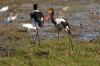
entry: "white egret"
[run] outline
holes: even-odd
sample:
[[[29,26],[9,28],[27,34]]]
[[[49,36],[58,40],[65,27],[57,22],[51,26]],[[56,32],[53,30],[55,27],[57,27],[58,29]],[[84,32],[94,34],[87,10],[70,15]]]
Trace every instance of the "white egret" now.
[[[11,12],[9,17],[4,20],[6,21],[3,21],[7,24],[10,23],[16,19],[17,19],[18,14],[17,14],[13,16],[12,12]]]
[[[67,6],[63,8],[61,9],[65,11],[66,11],[70,8]]]
[[[4,6],[6,7],[2,7],[0,10],[0,13],[6,12],[9,8],[9,6]]]
[[[28,29],[28,31],[31,29],[36,30],[36,26],[35,28],[32,24],[28,23],[24,23],[23,25],[22,23],[22,27],[24,27]]]

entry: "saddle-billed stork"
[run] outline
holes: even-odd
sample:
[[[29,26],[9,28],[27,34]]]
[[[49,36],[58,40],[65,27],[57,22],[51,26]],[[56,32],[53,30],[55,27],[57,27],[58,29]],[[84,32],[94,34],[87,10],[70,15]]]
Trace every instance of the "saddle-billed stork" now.
[[[36,42],[37,37],[39,41],[39,45],[40,45],[40,41],[39,36],[38,27],[43,28],[44,26],[44,17],[43,13],[38,10],[37,9],[38,4],[34,4],[33,6],[33,10],[31,14],[30,13],[31,18],[34,23],[36,27],[37,32],[35,42]]]
[[[61,17],[59,18],[54,18],[54,9],[53,8],[49,8],[48,13],[48,15],[46,21],[49,21],[51,18],[51,21],[54,25],[58,32],[58,43],[59,41],[59,32],[64,29],[67,33],[68,32],[69,35],[71,35],[70,26],[68,22],[68,21]],[[73,46],[72,44],[72,48],[73,50]]]

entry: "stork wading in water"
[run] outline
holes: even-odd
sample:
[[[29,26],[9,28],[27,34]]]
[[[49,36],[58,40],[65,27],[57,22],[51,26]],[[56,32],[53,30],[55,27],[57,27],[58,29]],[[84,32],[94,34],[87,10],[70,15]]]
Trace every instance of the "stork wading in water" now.
[[[35,43],[37,38],[38,38],[39,44],[40,47],[40,43],[39,34],[38,27],[43,28],[44,26],[44,17],[43,13],[38,10],[37,11],[37,6],[39,5],[35,4],[33,6],[33,11],[30,15],[32,20],[34,23],[36,27],[37,32],[35,40]]]
[[[68,22],[68,20],[67,22],[64,18],[60,17],[62,18],[54,18],[54,9],[53,8],[49,8],[48,13],[48,15],[46,21],[49,21],[51,18],[51,21],[54,25],[58,32],[58,43],[59,41],[59,32],[64,29],[67,33],[68,32],[69,35],[71,35],[70,26]],[[73,46],[72,47],[73,49]]]

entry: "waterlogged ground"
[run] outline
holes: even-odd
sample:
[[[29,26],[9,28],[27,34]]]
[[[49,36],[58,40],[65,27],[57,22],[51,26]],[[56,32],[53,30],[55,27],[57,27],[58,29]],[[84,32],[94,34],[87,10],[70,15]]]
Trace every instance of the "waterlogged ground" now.
[[[65,16],[68,20],[70,24],[70,25],[75,26],[76,26],[76,30],[79,29],[79,31],[75,31],[75,33],[72,29],[73,33],[80,34],[81,35],[82,33],[81,39],[83,37],[84,40],[91,40],[85,35],[87,35],[92,38],[94,39],[98,36],[100,35],[100,25],[99,27],[100,23],[100,17],[99,19],[100,13],[99,15],[100,11],[100,5],[98,4],[96,4],[92,3],[92,4],[81,6],[83,7],[77,10],[74,10],[74,8],[72,8],[69,6],[70,7],[68,11],[68,12],[62,10],[61,9],[64,7],[65,6],[61,6],[57,5],[59,6],[55,5],[48,5],[48,7],[54,7],[56,12],[55,17],[56,15],[56,17],[60,15],[61,14],[56,14],[58,13],[64,14],[63,15],[64,18]],[[23,3],[25,4],[21,4],[21,8],[24,9],[29,10],[30,9],[31,11],[32,7],[32,3]],[[23,20],[27,20],[30,19],[29,15],[19,15],[22,16]],[[40,10],[44,12],[45,15],[47,13],[46,10],[45,8],[45,12],[42,8],[41,10],[42,6],[40,6]],[[48,23],[48,27],[45,28],[49,28],[53,26],[50,22],[50,26]],[[62,11],[60,12],[59,12],[60,10],[61,10]],[[44,8],[46,7],[45,5]],[[81,24],[83,25],[80,25]],[[94,35],[91,35],[92,34]]]
[[[77,37],[81,38],[83,40],[89,40],[94,39],[100,35],[100,16],[99,18],[100,14],[100,5],[96,3],[84,4],[80,5],[80,8],[79,5],[74,6],[74,4],[72,5],[66,4],[62,5],[64,4],[61,5],[61,3],[55,4],[57,3],[51,3],[53,2],[47,3],[50,1],[46,2],[44,5],[43,2],[40,4],[39,5],[39,10],[40,10],[45,14],[43,15],[47,15],[47,10],[49,7],[53,7],[55,10],[55,17],[57,17],[61,15],[66,18],[67,18],[69,22],[72,27],[72,33],[76,35],[81,35]],[[32,10],[32,5],[34,4],[27,2],[29,3],[24,2],[26,3],[19,3],[19,4],[15,1],[17,3],[15,3],[11,5],[10,6],[9,12],[8,10],[5,14],[1,14],[0,17],[1,15],[0,23],[3,24],[4,24],[4,22],[9,15],[10,10],[11,11],[15,13],[18,13],[19,14],[18,19],[17,19],[14,21],[12,22],[16,24],[16,26],[19,26],[20,28],[21,24],[26,23],[31,23],[30,17],[29,15]],[[50,23],[50,25],[49,23],[47,28],[46,26],[46,31],[50,29],[53,30],[50,28],[54,25]],[[61,9],[67,6],[71,7],[67,10],[69,11],[65,11]],[[51,38],[52,34],[51,36],[52,32],[51,31],[50,35],[48,31],[48,36],[49,34]],[[91,37],[91,39],[90,39],[87,37]],[[37,2],[39,1],[35,1],[33,2]],[[46,33],[45,31],[44,35]],[[45,6],[46,5],[48,6]]]

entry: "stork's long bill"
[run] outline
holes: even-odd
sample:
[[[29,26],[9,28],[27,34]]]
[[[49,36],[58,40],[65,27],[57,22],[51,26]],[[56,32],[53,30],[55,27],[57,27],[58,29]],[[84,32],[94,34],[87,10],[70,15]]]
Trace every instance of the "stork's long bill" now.
[[[51,17],[51,15],[49,13],[46,17],[45,15],[45,22],[48,23]]]
[[[48,23],[51,18],[52,16],[53,18],[54,10],[53,8],[49,8],[48,13],[48,14],[45,18],[45,22]]]

